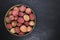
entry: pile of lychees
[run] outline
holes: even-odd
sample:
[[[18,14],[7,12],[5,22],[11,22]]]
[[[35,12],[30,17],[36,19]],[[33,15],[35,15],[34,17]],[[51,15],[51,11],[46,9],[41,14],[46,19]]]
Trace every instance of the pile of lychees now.
[[[6,28],[8,29],[10,33],[22,36],[32,31],[33,28],[35,24],[35,17],[34,12],[31,10],[32,9],[24,5],[20,5],[18,6],[14,6],[9,10],[8,11],[5,17]]]

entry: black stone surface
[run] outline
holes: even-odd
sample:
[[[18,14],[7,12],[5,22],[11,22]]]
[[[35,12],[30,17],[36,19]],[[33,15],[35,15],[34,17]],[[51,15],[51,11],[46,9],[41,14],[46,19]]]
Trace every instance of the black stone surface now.
[[[60,38],[60,34],[59,36],[60,32],[60,0],[0,0],[0,40],[59,40]],[[23,4],[27,5],[32,8],[35,12],[36,16],[36,24],[35,28],[32,32],[32,33],[26,36],[22,37],[17,37],[10,34],[6,29],[4,25],[4,17],[6,13],[9,8],[15,5],[17,5],[18,4]]]

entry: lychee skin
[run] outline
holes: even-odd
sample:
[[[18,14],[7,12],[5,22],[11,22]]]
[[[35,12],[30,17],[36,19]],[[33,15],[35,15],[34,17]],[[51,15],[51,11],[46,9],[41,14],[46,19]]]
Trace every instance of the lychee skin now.
[[[6,24],[6,28],[8,29],[11,29],[12,27],[12,25],[10,24]]]
[[[27,32],[27,27],[24,25],[23,24],[20,28],[21,31],[23,32]]]
[[[10,29],[10,32],[14,34],[15,32],[15,28],[11,28],[13,29]]]
[[[10,23],[10,20],[7,16],[5,19],[5,22]]]
[[[26,9],[27,8],[23,5],[19,8],[21,12],[24,12]]]
[[[26,14],[30,14],[31,13],[31,9],[30,8],[26,8],[26,12],[25,10]]]
[[[19,19],[18,18],[17,15],[14,19],[15,20]]]
[[[29,24],[30,26],[34,26],[35,24],[35,22],[34,21],[30,21]]]
[[[9,18],[10,20],[14,20],[14,16],[12,15],[10,15]]]
[[[13,11],[14,10],[15,11],[19,11],[19,8],[18,7],[14,7]]]
[[[25,33],[24,32],[20,32],[19,34],[20,36],[24,36]]]
[[[29,22],[24,22],[24,23],[27,27],[29,24]]]
[[[19,11],[19,16],[24,16],[24,13],[20,12]]]
[[[19,17],[18,20],[19,23],[23,23],[24,21],[25,20],[21,17]]]
[[[19,28],[22,24],[21,23],[17,23],[17,25]]]
[[[16,33],[19,33],[20,31],[19,27],[16,27],[15,30]]]
[[[29,21],[29,15],[26,15],[26,13],[23,17],[25,21]]]
[[[11,23],[14,28],[17,24],[17,21],[12,21],[12,23]]]
[[[31,32],[32,31],[32,27],[30,26],[27,27],[27,32]]]
[[[30,16],[29,14],[30,20],[34,20],[35,18],[34,14],[30,14]]]
[[[18,15],[18,11],[13,11],[12,14],[13,16],[17,16]]]

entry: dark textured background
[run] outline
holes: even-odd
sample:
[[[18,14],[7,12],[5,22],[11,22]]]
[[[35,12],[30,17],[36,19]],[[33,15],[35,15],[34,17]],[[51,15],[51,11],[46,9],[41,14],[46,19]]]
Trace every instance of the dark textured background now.
[[[0,40],[59,40],[60,38],[60,34],[59,36],[60,32],[60,0],[0,0]],[[29,6],[35,11],[36,17],[36,22],[37,20],[35,28],[32,33],[24,37],[17,37],[12,35],[5,29],[4,22],[4,17],[8,9],[14,5],[16,5],[17,4],[24,4]]]

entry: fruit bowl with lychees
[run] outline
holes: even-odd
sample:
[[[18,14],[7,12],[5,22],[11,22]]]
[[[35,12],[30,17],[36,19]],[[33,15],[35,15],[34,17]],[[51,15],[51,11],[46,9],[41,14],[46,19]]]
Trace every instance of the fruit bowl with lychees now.
[[[8,30],[8,32],[16,36],[24,36],[30,34],[33,30],[36,24],[36,17],[34,11],[29,7],[25,5],[23,5],[17,4],[19,5],[15,5],[10,8],[5,15],[4,21],[6,29]]]

